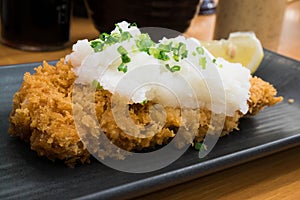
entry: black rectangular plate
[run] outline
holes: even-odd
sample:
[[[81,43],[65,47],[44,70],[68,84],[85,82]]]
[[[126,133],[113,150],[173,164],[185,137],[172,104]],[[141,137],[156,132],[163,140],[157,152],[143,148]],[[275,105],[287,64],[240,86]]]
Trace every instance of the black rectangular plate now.
[[[197,151],[191,148],[179,159],[164,169],[149,173],[133,174],[113,170],[94,160],[90,165],[83,165],[72,169],[59,162],[52,162],[37,156],[35,152],[30,150],[29,145],[8,135],[9,122],[8,117],[11,110],[13,94],[19,89],[23,79],[23,75],[26,71],[33,72],[33,68],[41,63],[33,63],[0,67],[0,176],[0,199],[68,199],[72,198],[87,199],[127,198],[141,195],[200,177],[227,168],[290,148],[300,145],[300,94],[299,90],[300,82],[300,62],[282,56],[266,50],[264,59],[256,75],[273,84],[278,90],[279,95],[285,96],[284,102],[266,109],[257,116],[241,120],[240,130],[220,139],[211,153],[205,159],[199,160]],[[287,102],[289,98],[296,99],[292,105]]]

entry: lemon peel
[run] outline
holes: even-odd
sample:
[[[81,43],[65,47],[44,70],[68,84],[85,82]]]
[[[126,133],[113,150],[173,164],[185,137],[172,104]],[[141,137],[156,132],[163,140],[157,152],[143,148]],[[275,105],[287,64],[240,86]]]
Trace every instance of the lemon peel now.
[[[221,57],[230,62],[237,63],[241,63],[242,65],[250,70],[252,74],[257,70],[264,56],[263,48],[259,40],[253,32],[235,32],[230,34],[228,39],[226,41],[225,39],[209,41],[200,41],[202,45],[216,57]]]

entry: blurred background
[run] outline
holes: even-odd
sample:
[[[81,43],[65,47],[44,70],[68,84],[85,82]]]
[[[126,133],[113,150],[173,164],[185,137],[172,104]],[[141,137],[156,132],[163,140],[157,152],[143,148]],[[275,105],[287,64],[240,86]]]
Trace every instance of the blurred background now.
[[[238,1],[240,0],[203,0],[200,4],[199,0],[143,0],[145,1],[137,0],[70,0],[72,4],[71,7],[70,27],[68,42],[59,49],[47,51],[24,51],[17,48],[11,48],[11,46],[0,44],[0,65],[39,61],[44,59],[51,60],[56,60],[71,52],[72,44],[81,39],[94,39],[98,37],[100,32],[110,32],[114,26],[115,23],[124,20],[131,22],[136,22],[140,27],[147,26],[156,26],[173,29],[183,33],[187,36],[191,36],[201,40],[208,41],[214,39],[214,32],[216,23],[218,8],[221,1],[227,8],[246,5],[233,5],[237,2],[249,2],[254,0]],[[300,1],[296,1],[292,3],[287,3],[291,0],[274,0],[277,1],[286,2],[286,8],[283,14],[283,20],[279,42],[279,46],[275,49],[270,49],[281,54],[300,60],[300,42],[294,42],[299,41],[300,35]],[[12,0],[0,0],[1,5],[2,14],[6,12],[3,8],[3,2]],[[259,8],[255,11],[265,13]],[[30,0],[34,2],[39,0]],[[227,9],[222,9],[223,12]],[[2,27],[2,33],[4,28]]]

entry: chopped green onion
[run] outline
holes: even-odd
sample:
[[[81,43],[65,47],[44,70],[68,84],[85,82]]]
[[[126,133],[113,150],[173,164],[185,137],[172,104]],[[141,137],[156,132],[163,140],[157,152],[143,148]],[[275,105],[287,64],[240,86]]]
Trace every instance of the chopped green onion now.
[[[192,54],[194,56],[196,56],[196,52],[193,51]]]
[[[177,65],[176,65],[171,68],[171,72],[180,71],[181,67]]]
[[[103,43],[97,40],[93,40],[95,41],[91,41],[91,47],[93,47],[93,48],[99,45],[100,44],[101,44]]]
[[[131,61],[130,57],[127,55],[128,53],[126,49],[122,46],[119,46],[117,50],[121,55],[122,63],[127,63]]]
[[[121,55],[128,54],[127,50],[122,46],[119,46],[117,50]]]
[[[116,26],[121,34],[123,31],[121,27],[117,24],[115,24],[115,28]]]
[[[93,42],[92,40],[90,44],[91,46],[94,50],[96,52],[102,51],[104,47],[104,43],[99,40],[94,40]]]
[[[131,61],[130,57],[126,54],[122,55],[121,56],[122,62],[125,63],[129,63]]]
[[[118,71],[122,71],[120,72],[126,73],[127,71],[127,65],[124,65],[124,63],[121,63],[118,67]]]
[[[136,45],[140,51],[145,52],[147,52],[149,55],[149,51],[150,47],[154,46],[155,43],[151,40],[150,36],[146,33],[147,34],[143,34],[139,35],[139,37],[136,41]]]
[[[166,64],[165,66],[170,72],[171,70],[170,65],[168,64]]]
[[[177,62],[179,61],[179,56],[177,55],[173,55],[173,59]]]
[[[182,42],[181,42],[177,44],[173,47],[173,54],[178,56],[179,54],[179,49],[182,44]]]
[[[200,55],[203,55],[204,53],[204,49],[201,47],[197,47],[196,50]]]
[[[186,49],[186,44],[185,44],[182,42],[179,43],[172,47],[173,43],[171,42],[167,44],[159,44],[159,45],[156,49],[154,45],[148,49],[148,54],[153,56],[158,59],[166,61],[170,59],[169,55],[167,53],[171,52],[172,50],[173,54],[173,59],[178,62],[179,62],[180,59],[183,59],[187,57],[188,56],[188,52]],[[139,46],[138,43],[137,46]]]
[[[178,53],[181,57],[181,59],[186,58],[188,53],[188,51],[186,49],[186,44],[185,44],[181,42],[180,41],[178,49]]]
[[[201,69],[206,69],[206,58],[205,57],[201,57],[199,60],[199,65],[203,68]]]
[[[215,58],[211,61],[216,64],[216,60]]]
[[[132,44],[131,51],[133,53],[137,53],[138,51],[138,49],[133,45]]]
[[[143,100],[140,104],[144,106],[146,104],[148,104],[146,103],[148,102],[146,98],[145,100]]]
[[[165,61],[169,60],[170,58],[169,57],[165,52],[161,51],[159,55],[158,59]]]
[[[106,33],[101,33],[98,40],[91,41],[91,46],[94,50],[95,52],[99,52],[104,50],[106,46],[109,46],[117,43],[122,42],[126,40],[128,40],[133,37],[132,36],[128,31],[124,31],[126,32],[116,33],[112,33],[111,35]],[[117,26],[118,28],[118,25]]]
[[[93,80],[92,83],[93,88],[98,89],[96,90],[102,89],[102,87],[98,81],[97,80]]]
[[[122,31],[120,38],[120,42],[127,40],[128,40],[133,36],[127,31],[123,32]]]
[[[173,59],[178,62],[180,60],[178,59],[183,59],[187,57],[188,53],[188,51],[186,49],[186,44],[185,44],[181,42],[177,44],[176,44],[174,48],[173,49]]]
[[[120,39],[119,40],[120,35],[118,34],[113,35],[115,34],[113,34],[107,37],[106,38],[105,43],[108,45],[110,45],[118,43]]]
[[[150,47],[149,50],[149,55],[151,55],[155,58],[161,60],[166,61],[170,59],[168,55],[163,51],[161,51],[158,49],[154,47]]]
[[[168,70],[173,73],[173,72],[180,71],[181,67],[177,65],[175,65],[172,67],[171,68],[169,64],[167,64],[165,65]]]
[[[135,22],[131,23],[128,27],[129,28],[133,27],[137,27],[137,24]]]
[[[104,32],[105,33],[101,33],[99,37],[100,40],[105,41],[106,38],[110,36],[109,34]]]
[[[158,47],[158,48],[160,51],[169,52],[172,50],[172,42],[168,43],[170,44],[160,44]]]
[[[182,53],[181,54],[181,59],[187,58],[188,54],[188,51],[186,50]]]
[[[153,56],[155,58],[161,60],[166,61],[170,59],[168,55],[163,51],[161,51],[158,49],[154,47],[150,47],[148,53],[149,51],[149,54]]]
[[[149,50],[149,54],[153,56],[155,58],[159,59],[160,54],[160,50],[154,47],[150,47]]]
[[[202,145],[203,144],[199,142],[195,142],[194,148],[199,151],[201,150],[202,147],[203,149]]]
[[[223,65],[221,64],[220,63],[219,68],[223,68]]]
[[[195,142],[194,147],[196,150],[200,151],[205,150],[206,151],[207,150],[207,146],[204,144],[200,142]]]

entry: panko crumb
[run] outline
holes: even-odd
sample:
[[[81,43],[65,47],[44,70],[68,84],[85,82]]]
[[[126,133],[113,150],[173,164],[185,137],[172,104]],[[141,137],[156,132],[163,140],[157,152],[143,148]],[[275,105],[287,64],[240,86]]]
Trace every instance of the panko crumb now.
[[[292,98],[289,98],[288,101],[289,104],[292,104],[296,101]]]

